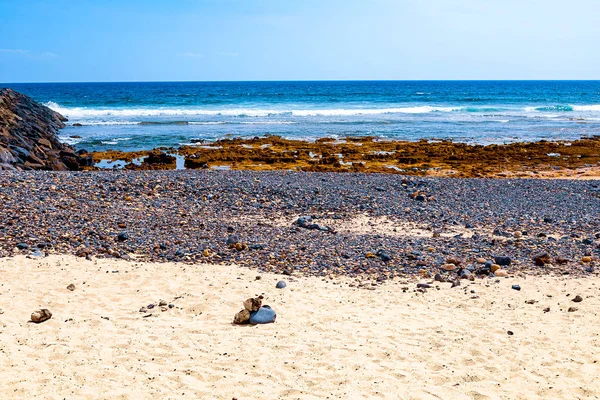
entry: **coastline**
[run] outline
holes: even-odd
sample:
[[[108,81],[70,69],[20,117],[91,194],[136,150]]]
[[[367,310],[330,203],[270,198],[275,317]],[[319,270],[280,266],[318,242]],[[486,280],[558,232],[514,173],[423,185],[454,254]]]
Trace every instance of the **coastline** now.
[[[498,145],[483,145],[460,143],[444,140],[397,141],[371,137],[349,137],[344,139],[322,138],[313,142],[285,139],[275,135],[251,139],[223,139],[212,142],[200,141],[194,145],[175,148],[162,148],[145,151],[125,152],[117,150],[90,153],[96,165],[113,166],[131,170],[222,169],[260,171],[351,172],[400,174],[405,175],[468,178],[573,178],[600,179],[600,137],[584,138],[574,141],[556,141],[520,142]]]

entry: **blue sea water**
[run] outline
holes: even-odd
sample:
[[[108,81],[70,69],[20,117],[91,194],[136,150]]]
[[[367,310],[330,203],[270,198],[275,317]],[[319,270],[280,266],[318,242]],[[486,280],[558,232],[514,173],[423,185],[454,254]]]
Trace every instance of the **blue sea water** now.
[[[440,139],[487,144],[523,141],[573,139],[600,134],[600,81],[303,81],[299,82],[189,82],[1,84],[27,94],[69,118],[68,126],[60,133],[61,140],[88,150],[120,149],[133,150],[186,145],[201,139],[212,140],[227,137],[250,137],[271,135],[310,140],[322,137],[373,136],[405,140]]]

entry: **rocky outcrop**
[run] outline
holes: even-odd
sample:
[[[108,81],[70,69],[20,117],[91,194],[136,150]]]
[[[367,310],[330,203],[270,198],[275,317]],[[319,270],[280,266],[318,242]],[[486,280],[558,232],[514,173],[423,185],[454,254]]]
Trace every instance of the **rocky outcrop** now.
[[[65,126],[66,118],[26,96],[10,89],[0,89],[0,170],[55,170],[59,171],[74,170],[79,170],[81,165],[85,165],[88,161],[81,158],[72,147],[60,142],[57,137],[58,131]]]

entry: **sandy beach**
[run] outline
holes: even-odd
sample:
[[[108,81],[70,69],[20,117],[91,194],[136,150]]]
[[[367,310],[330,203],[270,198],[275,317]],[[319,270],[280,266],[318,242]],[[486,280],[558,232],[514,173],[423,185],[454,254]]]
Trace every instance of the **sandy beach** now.
[[[600,397],[598,354],[599,278],[534,277],[525,275],[464,281],[460,287],[450,288],[450,283],[436,283],[424,293],[414,291],[419,280],[390,280],[372,290],[354,288],[351,280],[276,275],[228,265],[123,262],[119,260],[86,260],[70,256],[1,258],[0,314],[0,392],[3,398],[116,398],[321,399],[328,398],[453,399],[579,399]],[[246,298],[263,293],[278,315],[275,325],[235,326],[230,322]],[[54,317],[40,324],[28,323],[31,312],[41,307],[51,309]],[[175,308],[140,314],[139,308],[164,299]],[[275,289],[275,283],[283,278],[288,284],[285,289]],[[579,304],[571,301],[577,294],[584,299]],[[519,283],[520,292],[510,288]],[[74,292],[65,288],[74,283]]]

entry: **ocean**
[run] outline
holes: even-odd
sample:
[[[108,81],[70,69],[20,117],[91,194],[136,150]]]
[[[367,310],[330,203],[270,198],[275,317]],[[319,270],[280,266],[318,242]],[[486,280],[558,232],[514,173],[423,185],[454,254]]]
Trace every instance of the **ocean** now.
[[[165,147],[173,147],[229,137],[251,137],[269,135],[308,140],[324,137],[371,136],[403,140],[442,139],[483,144],[546,140],[571,140],[600,134],[600,81],[303,81],[299,82],[185,82],[0,84],[26,94],[69,118],[68,126],[61,132],[60,139],[75,146],[90,151],[116,149],[129,151]]]

